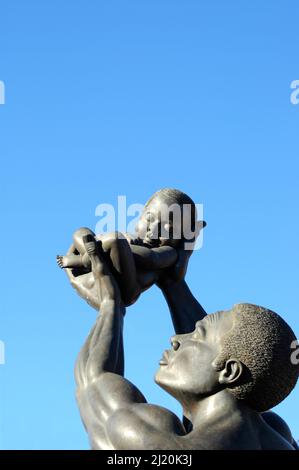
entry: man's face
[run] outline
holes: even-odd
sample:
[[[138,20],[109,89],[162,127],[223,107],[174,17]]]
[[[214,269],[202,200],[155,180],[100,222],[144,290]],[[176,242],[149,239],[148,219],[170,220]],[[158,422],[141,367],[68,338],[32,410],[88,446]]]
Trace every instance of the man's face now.
[[[164,196],[158,195],[146,207],[136,227],[137,236],[142,239],[145,243],[151,247],[165,246],[166,245],[176,247],[180,243],[181,233],[181,210],[177,204],[177,218],[176,214],[169,213],[170,204]]]
[[[160,362],[160,367],[156,374],[155,378],[155,382],[180,401],[187,397],[201,397],[208,396],[216,392],[219,388],[219,382],[218,378],[219,374],[213,366],[213,362],[221,351],[221,347],[223,338],[233,326],[233,316],[230,310],[226,312],[221,311],[208,315],[202,320],[197,322],[195,330],[188,334],[175,336],[171,339],[172,349],[165,351]]]

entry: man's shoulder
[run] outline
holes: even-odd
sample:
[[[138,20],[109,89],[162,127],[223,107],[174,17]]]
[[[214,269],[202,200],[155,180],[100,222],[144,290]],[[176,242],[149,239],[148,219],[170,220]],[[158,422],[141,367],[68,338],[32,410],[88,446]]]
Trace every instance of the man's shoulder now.
[[[145,403],[136,403],[123,407],[112,414],[107,424],[107,430],[110,440],[116,448],[125,449],[153,449],[158,447],[165,449],[176,448],[173,446],[178,446],[177,438],[186,434],[185,428],[182,423],[176,415],[170,411],[162,407]]]
[[[262,412],[262,417],[265,422],[270,429],[268,433],[265,433],[266,437],[267,435],[270,445],[273,440],[279,448],[287,449],[291,450],[294,446],[295,443],[290,429],[286,422],[277,414],[272,411],[268,411],[263,413]]]
[[[123,424],[134,425],[138,424],[146,426],[147,428],[151,428],[167,432],[174,432],[180,435],[184,435],[186,432],[181,420],[173,413],[169,410],[163,407],[146,403],[134,403],[119,409],[113,416],[113,419],[117,419],[121,422],[123,418],[124,420]]]
[[[130,407],[134,409],[134,414],[140,419],[146,420],[150,420],[152,425],[163,424],[167,428],[172,430],[174,426],[177,431],[185,433],[185,430],[181,420],[171,411],[161,406],[145,403],[140,404],[135,404]]]

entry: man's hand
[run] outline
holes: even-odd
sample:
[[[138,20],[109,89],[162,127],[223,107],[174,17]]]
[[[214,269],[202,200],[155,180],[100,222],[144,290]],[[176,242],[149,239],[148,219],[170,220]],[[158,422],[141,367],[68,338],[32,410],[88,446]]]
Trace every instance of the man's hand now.
[[[66,268],[65,271],[72,286],[76,291],[78,295],[82,298],[90,305],[98,311],[100,307],[100,301],[98,287],[95,281],[95,277],[93,271],[86,273],[79,269]],[[101,256],[102,262],[101,266],[99,266],[99,269],[102,270],[103,266],[106,265],[106,254],[102,251],[100,242],[97,239],[96,243]],[[76,250],[74,244],[72,244],[68,251],[67,256],[75,256]],[[118,290],[119,294],[119,288],[115,280],[112,275],[110,280],[113,284],[113,288]],[[99,270],[96,271],[100,274]]]
[[[174,266],[170,269],[161,271],[158,281],[156,283],[158,287],[162,289],[167,286],[172,285],[180,281],[184,280],[187,271],[189,260],[193,252],[194,248],[196,244],[197,237],[199,236],[200,232],[206,225],[206,221],[197,221],[195,226],[194,239],[191,241],[187,242],[183,239],[182,244],[177,250],[178,254],[178,259]],[[189,244],[188,249],[185,249],[185,244]]]

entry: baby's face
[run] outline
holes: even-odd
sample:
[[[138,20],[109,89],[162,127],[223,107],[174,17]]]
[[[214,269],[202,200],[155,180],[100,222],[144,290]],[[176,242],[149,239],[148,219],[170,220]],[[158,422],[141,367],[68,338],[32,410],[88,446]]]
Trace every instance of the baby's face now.
[[[176,214],[169,213],[169,202],[164,198],[157,196],[146,207],[136,227],[137,236],[146,244],[152,247],[167,246],[177,247],[181,240],[181,217],[176,217]],[[179,208],[177,212],[182,212]]]

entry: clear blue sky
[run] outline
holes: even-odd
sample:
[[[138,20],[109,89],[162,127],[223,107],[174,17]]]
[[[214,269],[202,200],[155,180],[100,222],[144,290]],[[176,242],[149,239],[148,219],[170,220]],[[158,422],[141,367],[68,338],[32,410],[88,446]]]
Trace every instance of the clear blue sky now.
[[[290,83],[299,78],[298,45],[298,1],[181,0],[109,1],[3,0],[0,5],[0,79],[6,84],[6,104],[0,106],[1,199],[1,308],[0,339],[6,343],[6,364],[0,367],[0,447],[7,449],[77,449],[89,447],[74,399],[73,365],[78,351],[95,319],[95,312],[76,296],[63,273],[55,265],[55,255],[67,251],[73,230],[83,225],[94,228],[98,219],[95,215],[95,207],[102,202],[115,204],[119,195],[126,195],[128,203],[143,202],[157,189],[167,186],[178,187],[203,204],[207,224],[203,249],[193,255],[187,278],[194,294],[209,313],[245,300],[269,307],[281,314],[299,336],[298,297],[299,258],[298,253],[299,226],[298,219],[298,141],[299,107],[290,103]],[[172,328],[165,302],[157,288],[150,290],[127,312],[125,331],[127,377],[137,384],[149,400],[180,412],[176,404],[152,382],[163,349],[167,347]],[[298,386],[277,410],[289,423],[295,436],[299,438]]]

